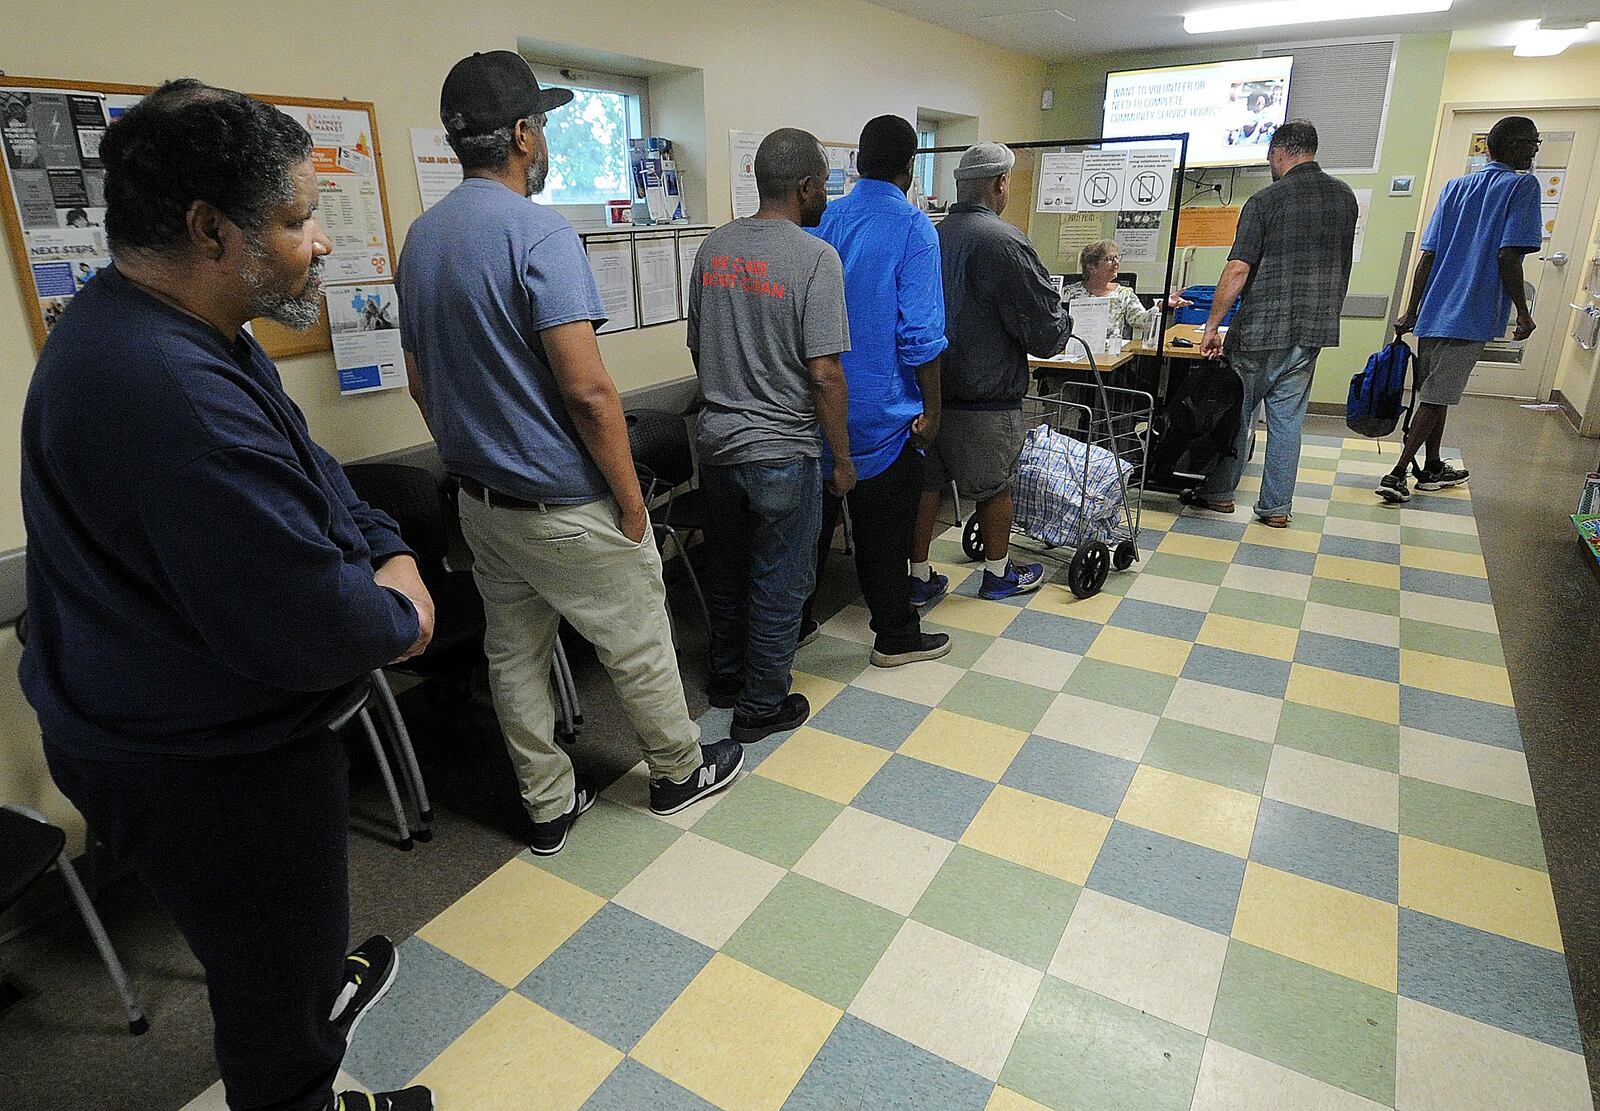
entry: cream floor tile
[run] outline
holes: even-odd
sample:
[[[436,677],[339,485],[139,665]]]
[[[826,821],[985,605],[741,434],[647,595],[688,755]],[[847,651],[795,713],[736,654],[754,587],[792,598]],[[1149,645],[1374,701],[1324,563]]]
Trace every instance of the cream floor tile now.
[[[641,761],[616,780],[601,793],[601,797],[642,814],[649,814],[653,819],[665,822],[683,830],[689,829],[702,817],[730,795],[728,791],[720,791],[673,815],[662,816],[653,814],[649,809],[649,787],[650,773],[647,764]],[[703,738],[709,744],[712,738]]]
[[[1559,952],[1563,950],[1549,877],[1545,873],[1402,835],[1400,842],[1400,905],[1438,917]]]
[[[1315,444],[1303,444],[1301,450],[1301,457],[1311,459],[1323,459],[1340,460],[1343,448],[1335,446],[1327,446]]]
[[[615,903],[713,948],[720,948],[784,876],[784,869],[691,833],[685,833],[616,895]]]
[[[1136,771],[1117,814],[1117,820],[1240,857],[1248,855],[1260,801],[1256,795],[1181,775],[1143,764]]]
[[[1521,752],[1402,727],[1400,733],[1400,769],[1401,775],[1532,806],[1534,799],[1525,756]]]
[[[1499,629],[1494,608],[1491,604],[1403,591],[1400,597],[1400,618],[1410,620],[1416,620],[1498,635]]]
[[[1268,798],[1394,832],[1399,830],[1399,775],[1283,746],[1276,746],[1273,751],[1263,795]]]
[[[1307,602],[1301,624],[1302,630],[1395,648],[1399,648],[1400,617],[1345,608],[1316,602]]]
[[[1459,1111],[1466,1108],[1492,1108],[1496,1111],[1591,1111],[1593,1106],[1582,1056],[1403,997],[1399,998],[1397,1020],[1396,1111]]]
[[[1295,513],[1321,517],[1328,515],[1329,499],[1325,498],[1305,498],[1295,497],[1293,508]]]
[[[1276,736],[1283,705],[1281,700],[1251,693],[1180,678],[1177,682],[1163,716],[1185,722],[1266,742],[1272,742]]]
[[[1229,566],[1221,585],[1226,588],[1244,590],[1302,601],[1308,597],[1312,576],[1239,564]]]
[[[1067,694],[1058,696],[1034,730],[1036,734],[1095,751],[1137,762],[1141,760],[1160,719],[1156,716]]]
[[[1313,1078],[1215,1041],[1208,1041],[1202,1062],[1191,1111],[1382,1111],[1384,1106]]]
[[[992,1081],[998,1078],[1044,974],[908,919],[848,1009],[850,1013]]]
[[[1223,935],[1086,888],[1081,892],[1071,918],[1048,970],[1050,974],[1203,1035],[1208,1031],[1229,942]]]
[[[1338,517],[1329,517],[1324,522],[1322,530],[1323,534],[1398,545],[1402,537],[1402,525],[1398,522],[1380,522]]]
[[[995,788],[961,838],[961,844],[1079,885],[1085,883],[1112,823],[1107,817],[1002,785]]]
[[[967,672],[962,669],[937,661],[923,661],[894,668],[869,667],[852,682],[854,686],[929,706],[937,706]]]
[[[1366,475],[1378,479],[1392,471],[1393,464],[1388,462],[1370,461],[1350,459],[1341,461],[1338,468],[1340,472],[1348,474]]]
[[[875,635],[870,628],[870,613],[863,605],[851,605],[846,607],[832,618],[821,625],[821,630],[825,635],[870,646],[874,643]]]
[[[950,853],[953,843],[873,814],[847,807],[793,867],[795,872],[905,916],[911,912]]]
[[[1219,589],[1214,586],[1150,574],[1140,573],[1124,595],[1129,598],[1158,603],[1203,612],[1209,611]]]
[[[887,761],[891,752],[808,727],[802,727],[790,736],[761,762],[753,773],[847,805]],[[722,792],[713,798],[726,798],[730,792]]]
[[[1400,662],[1401,681],[1404,685],[1508,707],[1514,705],[1507,669],[1502,666],[1478,663],[1402,648]]]
[[[1061,690],[1082,657],[1073,653],[1064,652],[1005,638],[997,638],[973,666],[972,670],[1055,691]]]
[[[1272,868],[1251,861],[1247,865],[1232,934],[1238,940],[1392,993],[1398,991],[1398,906]]]
[[[1399,511],[1400,523],[1404,526],[1456,533],[1462,535],[1478,535],[1478,529],[1474,517],[1470,516],[1424,510],[1409,505]]]

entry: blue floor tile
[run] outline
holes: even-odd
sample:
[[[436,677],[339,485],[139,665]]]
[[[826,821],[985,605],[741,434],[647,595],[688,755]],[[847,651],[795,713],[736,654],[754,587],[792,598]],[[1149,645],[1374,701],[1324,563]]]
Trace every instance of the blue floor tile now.
[[[1395,683],[1399,683],[1399,650],[1388,646],[1301,630],[1296,646],[1295,661],[1319,668]]]
[[[1307,575],[1313,574],[1316,561],[1316,553],[1302,552],[1263,545],[1242,544],[1233,559],[1232,563]]]
[[[711,708],[695,720],[701,731],[700,741],[705,745],[730,737],[732,721],[734,710]],[[772,735],[761,742],[744,746],[742,769],[747,772],[758,766],[777,746],[780,742],[790,736],[792,731]]]
[[[1197,644],[1191,650],[1182,672],[1183,678],[1280,699],[1285,696],[1291,670],[1290,662]]]
[[[1398,834],[1269,799],[1261,800],[1250,858],[1267,866],[1392,903],[1398,901]]]
[[[1302,438],[1302,445],[1310,445],[1324,447],[1343,448],[1343,437],[1305,434]]]
[[[1116,821],[1109,833],[1086,884],[1095,890],[1226,935],[1231,931],[1245,868],[1244,859]]]
[[[845,1108],[939,1108],[943,1111],[982,1111],[993,1089],[993,1084],[947,1060],[908,1043],[847,1013],[839,1022],[783,1106],[784,1111],[838,1111]]]
[[[581,1111],[703,1111],[716,1111],[714,1106],[630,1058],[625,1058],[581,1107]]]
[[[1191,642],[1198,636],[1206,618],[1206,614],[1187,609],[1134,599],[1124,599],[1116,608],[1107,624]]]
[[[1413,505],[1420,509],[1460,516],[1473,516],[1473,503],[1468,499],[1413,489]]]
[[[1401,907],[1399,931],[1399,988],[1401,995],[1579,1054],[1583,1052],[1566,963],[1563,954],[1423,914]]]
[[[1492,604],[1490,588],[1485,579],[1411,567],[1401,567],[1401,590],[1406,591]]]
[[[931,712],[929,707],[848,685],[808,721],[810,727],[889,750],[896,750]]]
[[[1195,535],[1231,541],[1240,541],[1246,533],[1247,524],[1223,518],[1199,516],[1183,516],[1178,518],[1169,531],[1182,534]]]
[[[713,952],[703,945],[610,902],[583,924],[568,940],[521,982],[517,989],[524,996],[621,1051],[629,1052],[708,962]]]
[[[986,781],[905,756],[895,755],[866,784],[850,804],[854,807],[952,841],[958,841],[992,791],[993,785]]]
[[[1303,482],[1297,482],[1294,489],[1294,496],[1298,498],[1325,500],[1331,498],[1332,492],[1332,484],[1326,484]]]
[[[1320,541],[1319,552],[1323,554],[1360,559],[1390,565],[1398,565],[1401,557],[1400,545],[1396,543],[1387,543],[1324,533]]]
[[[1034,736],[1026,742],[1000,781],[1007,786],[1107,816],[1115,816],[1138,765],[1132,762],[1050,739]]]
[[[1403,686],[1400,695],[1400,726],[1521,751],[1523,746],[1514,708]]]
[[[1085,653],[1103,629],[1101,624],[1025,609],[1007,627],[1002,634],[1004,638],[1080,655]]]

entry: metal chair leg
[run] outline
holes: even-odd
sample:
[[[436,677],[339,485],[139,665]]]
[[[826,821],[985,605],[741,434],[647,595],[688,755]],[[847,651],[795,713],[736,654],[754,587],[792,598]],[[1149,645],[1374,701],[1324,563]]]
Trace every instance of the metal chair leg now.
[[[145,1034],[150,1026],[132,990],[126,973],[111,943],[108,935],[82,883],[64,850],[58,857],[56,864],[63,877],[112,981],[122,1001],[126,1014],[130,1033],[136,1036]]]
[[[398,846],[402,851],[410,851],[413,846],[413,839],[389,761],[369,711],[363,706],[357,715],[366,734],[392,807],[399,837]]]
[[[961,507],[961,501],[958,488],[956,482],[952,479],[950,486],[954,505],[955,518],[958,525],[962,523],[965,519]]]
[[[570,713],[570,721],[574,735],[580,731],[584,722],[581,704],[569,660],[558,638],[553,658],[554,664],[559,670],[560,679],[565,690]]]
[[[844,534],[845,554],[853,556],[854,552],[853,528],[848,505],[848,498],[841,499],[840,517]]]
[[[687,550],[676,529],[667,526],[665,530],[675,546],[701,610],[706,629],[710,629],[709,609],[696,573],[693,568]]]
[[[394,741],[402,762],[402,771],[418,813],[419,827],[415,834],[417,841],[431,840],[433,815],[424,780],[412,741],[392,690],[382,669],[376,669],[371,673],[384,713],[390,724]]]

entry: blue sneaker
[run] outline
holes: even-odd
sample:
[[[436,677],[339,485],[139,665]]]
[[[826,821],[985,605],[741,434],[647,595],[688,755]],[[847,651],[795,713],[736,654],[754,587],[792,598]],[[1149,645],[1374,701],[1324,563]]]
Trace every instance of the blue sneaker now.
[[[985,570],[979,594],[980,598],[988,600],[1000,600],[1037,590],[1043,583],[1044,570],[1041,563],[1019,565],[1008,561],[1006,575],[998,577]]]
[[[926,581],[910,576],[911,584],[911,601],[915,608],[923,608],[943,596],[947,591],[949,582],[948,577],[933,570]]]

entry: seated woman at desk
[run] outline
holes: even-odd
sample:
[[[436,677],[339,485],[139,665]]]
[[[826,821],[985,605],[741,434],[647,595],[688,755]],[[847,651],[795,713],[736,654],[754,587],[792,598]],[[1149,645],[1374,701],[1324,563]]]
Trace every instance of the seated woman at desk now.
[[[1140,338],[1151,316],[1159,312],[1159,305],[1146,309],[1132,288],[1117,284],[1120,268],[1120,248],[1113,240],[1103,240],[1086,246],[1080,253],[1080,265],[1083,278],[1063,290],[1063,300],[1068,302],[1085,297],[1110,297],[1109,336],[1125,338]],[[1174,309],[1192,306],[1191,302],[1174,292],[1167,298],[1167,305]]]

